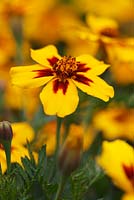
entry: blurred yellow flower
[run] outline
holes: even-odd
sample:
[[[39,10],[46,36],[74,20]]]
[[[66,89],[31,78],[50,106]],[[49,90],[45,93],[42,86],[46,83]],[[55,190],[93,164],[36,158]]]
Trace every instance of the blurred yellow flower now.
[[[82,124],[81,125],[71,124],[70,127],[68,135],[69,136],[71,137],[71,134],[74,138],[74,134],[77,138],[77,134],[80,135],[82,135],[83,147],[83,151],[84,151],[88,150],[94,140],[96,136],[96,134],[94,128],[92,126],[86,127]]]
[[[69,35],[73,35],[76,37],[73,37],[74,41],[77,39],[79,42],[80,38],[83,42],[86,42],[89,49],[87,52],[89,51],[94,55],[96,54],[99,48],[100,47],[105,49],[105,43],[108,44],[112,41],[119,36],[119,30],[118,24],[114,19],[98,16],[97,16],[90,13],[88,15],[87,13],[86,19],[88,26],[89,27],[87,27],[83,25],[80,26],[72,27],[72,32],[74,33]],[[78,39],[79,37],[79,41]]]
[[[46,149],[47,155],[51,155],[55,152],[56,142],[56,121],[51,121],[44,125],[42,129],[40,130],[39,131],[37,135],[36,141],[34,145],[34,149],[40,150],[38,149],[40,149],[42,145],[46,144]],[[81,125],[71,124],[67,134],[69,136],[76,134],[76,138],[78,133],[79,136],[80,134],[83,135],[82,141],[83,145],[83,151],[84,151],[88,150],[90,146],[94,140],[96,136],[95,131],[93,128],[94,127],[89,127],[85,128],[84,125]],[[65,128],[62,124],[61,130],[60,141],[61,145],[63,141],[65,136],[64,134],[65,132]]]
[[[115,140],[117,141],[110,142],[104,141],[103,144],[102,149],[102,153],[98,156],[97,161],[100,166],[104,169],[107,175],[111,177],[115,185],[117,186],[125,192],[133,196],[134,196],[134,148],[128,144],[127,143],[127,142],[119,140]]]
[[[117,0],[119,1],[113,0],[109,0],[105,1],[95,0],[94,1],[90,0],[72,0],[74,3],[74,7],[75,5],[76,9],[80,9],[78,10],[83,13],[88,12],[98,15],[106,17],[111,17],[116,19],[120,21],[125,21],[132,20],[133,18],[134,9],[133,5],[133,1],[131,0]]]
[[[14,16],[21,16],[30,15],[36,12],[37,11],[38,13],[49,8],[54,2],[54,0],[47,1],[41,0],[38,1],[34,0],[28,0],[30,1],[25,0],[21,1],[23,0],[11,0],[13,1],[7,0],[1,0],[0,5],[0,14],[8,19],[9,18],[13,17]]]
[[[110,66],[105,64],[101,61],[96,60],[96,59],[89,55],[82,55],[77,57],[65,56],[61,57],[58,53],[54,45],[49,45],[39,50],[31,50],[31,55],[34,60],[40,64],[33,65],[29,66],[15,67],[11,68],[11,73],[12,83],[20,87],[27,88],[32,88],[41,86],[46,84],[41,93],[40,92],[40,97],[45,113],[49,115],[56,115],[60,117],[63,117],[72,113],[76,110],[79,100],[78,94],[77,87],[89,95],[91,95],[101,99],[105,101],[108,101],[110,97],[114,97],[114,92],[113,87],[109,86],[105,81],[97,76],[101,74]]]
[[[66,5],[62,5],[58,4],[58,5],[43,11],[44,12],[36,12],[31,14],[33,15],[27,15],[24,20],[24,33],[25,37],[31,41],[36,44],[44,45],[52,43],[55,43],[59,41],[65,41],[66,43],[66,40],[64,32],[69,30],[71,25],[71,27],[75,25],[80,23],[80,21],[77,15],[72,7]]]
[[[100,111],[95,115],[93,121],[94,121],[94,125],[98,130],[102,131],[103,135],[106,139],[111,139],[122,138],[126,139],[125,138],[129,140],[134,141],[134,109],[127,108],[119,106],[120,107],[115,106],[117,107],[110,107]]]
[[[34,136],[34,131],[30,125],[28,123],[24,122],[19,122],[21,123],[13,123],[11,124],[13,132],[13,136],[11,146],[11,163],[17,162],[17,163],[21,164],[21,157],[29,156],[27,148],[24,147],[25,144],[26,146],[27,140],[30,142],[33,140]],[[6,168],[6,158],[4,150],[2,145],[0,145],[0,163],[2,168],[2,172],[5,172]],[[37,158],[37,154],[35,153],[33,153],[35,157],[36,160]]]
[[[2,17],[0,14],[0,31],[1,29],[0,34],[0,69],[1,71],[1,66],[3,70],[6,64],[7,65],[10,61],[15,55],[16,51],[16,47],[15,40],[8,24]]]
[[[95,15],[88,14],[87,17],[87,23],[92,32],[100,37],[102,37],[101,39],[106,36],[107,37],[117,37],[119,33],[118,30],[118,23],[114,20],[113,19],[99,16],[95,16]]]
[[[118,84],[127,84],[134,83],[134,38],[125,38],[127,39],[123,39],[112,41],[110,42],[112,43],[107,43],[105,47],[108,55],[109,61],[111,65],[111,71],[115,80]]]

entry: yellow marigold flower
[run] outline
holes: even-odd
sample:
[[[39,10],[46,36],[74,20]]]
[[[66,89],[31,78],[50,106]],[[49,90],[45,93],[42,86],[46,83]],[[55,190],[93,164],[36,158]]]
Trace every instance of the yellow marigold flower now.
[[[102,151],[101,155],[99,157],[98,155],[97,161],[100,166],[104,169],[107,175],[111,177],[113,181],[119,188],[123,190],[127,193],[132,194],[134,195],[134,148],[128,144],[124,141],[118,140],[110,142],[106,141],[103,142]]]
[[[84,151],[88,150],[90,146],[94,140],[96,135],[95,132],[94,128],[92,126],[86,127],[84,125],[80,125],[72,124],[71,123],[68,135],[70,135],[70,136],[75,134],[77,138],[77,135],[81,135],[83,136],[82,141],[83,139],[83,151]]]
[[[94,120],[94,125],[98,130],[102,131],[103,134],[106,139],[112,139],[121,138],[128,139],[132,141],[134,140],[134,109],[131,109],[123,107],[109,107],[109,108],[99,111],[94,117],[93,122]]]
[[[56,121],[51,121],[44,125],[42,129],[41,129],[37,135],[37,138],[35,143],[34,148],[38,150],[42,145],[46,144],[46,151],[47,155],[51,155],[55,152],[56,142]],[[94,139],[96,135],[94,130],[93,127],[89,126],[91,127],[86,128],[82,125],[71,124],[68,133],[69,136],[74,135],[75,132],[77,134],[75,135],[83,134],[83,149],[84,151],[88,150],[90,146],[94,140]],[[62,144],[63,140],[65,131],[65,128],[62,124],[61,131],[61,136],[60,141]]]
[[[13,1],[8,0],[4,1],[6,0],[1,0],[0,5],[0,14],[8,19],[9,18],[13,17],[14,16],[18,16],[33,15],[33,13],[38,12],[39,15],[39,11],[41,12],[43,10],[48,10],[46,9],[51,8],[51,6],[55,3],[54,0],[47,1],[41,0],[38,1],[34,0],[28,0],[30,1],[25,0],[21,1],[22,0],[11,0]]]
[[[1,28],[0,35],[0,71],[2,66],[4,70],[5,67],[7,67],[2,65],[7,65],[11,59],[12,58],[15,56],[16,51],[16,47],[15,42],[11,29],[10,30],[9,25],[1,16],[0,14],[0,30]]]
[[[40,98],[44,108],[45,113],[49,115],[58,115],[59,117],[63,117],[70,114],[74,112],[77,107],[79,101],[78,92],[76,86],[84,92],[88,94],[99,98],[105,101],[109,101],[109,97],[113,97],[114,93],[113,87],[109,86],[105,81],[98,77],[98,75],[102,74],[109,66],[100,61],[96,60],[96,59],[89,55],[82,55],[77,57],[65,56],[61,57],[58,53],[56,48],[52,45],[48,46],[38,50],[31,50],[31,55],[33,59],[39,63],[34,65],[29,66],[15,67],[11,68],[11,73],[12,83],[18,86],[26,88],[38,87],[44,85],[45,85],[40,95]]]
[[[114,20],[110,18],[102,17],[89,14],[87,16],[87,22],[93,33],[103,37],[103,36],[110,37],[117,37],[119,33],[118,32],[118,23]]]
[[[132,194],[125,194],[122,198],[122,200],[134,200],[134,193]]]
[[[28,123],[24,122],[19,122],[21,123],[13,123],[11,124],[13,132],[13,136],[11,146],[11,163],[17,162],[17,163],[21,164],[21,157],[23,157],[28,156],[29,158],[28,152],[26,148],[23,146],[27,143],[27,139],[29,142],[33,140],[34,136],[34,132],[32,128]],[[0,163],[2,168],[2,172],[4,172],[5,171],[7,167],[6,166],[6,161],[5,152],[2,145],[0,145]],[[37,154],[33,152],[35,159],[37,159]]]
[[[91,54],[94,55],[96,54],[100,46],[102,49],[102,47],[105,48],[105,44],[109,43],[112,41],[119,35],[118,24],[116,21],[110,18],[103,17],[90,14],[88,14],[87,17],[87,23],[89,27],[80,26],[80,25],[73,28],[73,33],[75,36],[75,41],[78,37],[80,41],[80,39],[84,42],[85,42],[89,49],[87,52],[90,50]]]
[[[82,13],[85,12],[96,13],[94,14],[100,15],[106,17],[112,17],[120,21],[125,21],[132,20],[133,18],[134,9],[133,6],[133,1],[129,0],[117,0],[119,1],[113,0],[103,1],[97,0],[91,1],[93,0],[71,0],[75,3],[75,7],[81,11]]]
[[[108,56],[110,62],[112,66],[111,69],[111,71],[116,82],[120,84],[127,84],[134,83],[134,38],[125,38],[127,39],[123,39],[112,41],[111,42],[106,44],[106,49]]]
[[[65,37],[64,32],[68,31],[73,26],[77,25],[75,24],[80,24],[80,20],[74,9],[66,4],[67,5],[60,5],[60,4],[57,6],[53,6],[53,7],[46,10],[46,9],[42,12],[37,11],[37,9],[35,9],[35,13],[32,13],[32,15],[27,15],[24,20],[24,33],[25,37],[29,39],[30,41],[37,42],[40,44],[46,44],[44,45],[51,43],[55,43],[58,41],[62,41],[60,40],[67,42],[66,38]],[[52,1],[56,3],[56,0],[54,0]],[[54,26],[55,30],[53,32],[53,28]],[[47,29],[47,33],[46,35],[46,31]],[[43,8],[46,7],[45,5]],[[71,27],[70,28],[70,23],[71,25]],[[41,29],[39,28],[42,27]]]

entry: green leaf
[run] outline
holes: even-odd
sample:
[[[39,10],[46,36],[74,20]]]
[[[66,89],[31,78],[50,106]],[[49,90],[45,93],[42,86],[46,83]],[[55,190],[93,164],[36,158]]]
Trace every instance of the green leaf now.
[[[103,175],[102,171],[98,167],[93,159],[89,159],[85,166],[81,169],[78,170],[73,173],[71,177],[72,181],[72,190],[73,200],[81,200],[84,195],[95,182],[103,176]]]

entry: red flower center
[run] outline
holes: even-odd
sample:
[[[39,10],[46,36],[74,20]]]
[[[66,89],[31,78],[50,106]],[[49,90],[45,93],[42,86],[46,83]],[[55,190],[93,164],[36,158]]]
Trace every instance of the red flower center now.
[[[78,64],[79,64],[74,57],[70,57],[70,56],[68,57],[64,56],[64,57],[56,62],[53,66],[53,68],[58,78],[59,78],[63,81],[68,78],[70,78],[74,76],[75,76],[75,74],[78,68]]]
[[[38,78],[48,76],[54,76],[55,79],[53,87],[53,91],[56,93],[59,89],[62,89],[64,95],[66,93],[69,83],[67,79],[72,79],[78,82],[82,83],[86,85],[90,85],[90,82],[94,82],[93,81],[82,74],[80,74],[80,72],[82,73],[86,72],[91,69],[85,65],[87,64],[76,61],[76,57],[66,56],[65,56],[60,59],[59,59],[56,57],[49,58],[47,59],[49,63],[52,67],[52,69],[32,70],[34,71],[32,72],[37,72],[37,75],[33,78]]]

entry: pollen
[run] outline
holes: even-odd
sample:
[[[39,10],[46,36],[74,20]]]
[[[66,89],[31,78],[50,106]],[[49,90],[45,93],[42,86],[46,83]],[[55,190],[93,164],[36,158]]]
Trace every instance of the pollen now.
[[[65,79],[70,78],[74,76],[78,68],[78,66],[79,62],[77,62],[75,57],[68,56],[64,56],[63,58],[59,60],[53,65],[53,69],[55,72],[57,77],[61,79],[63,81]]]

